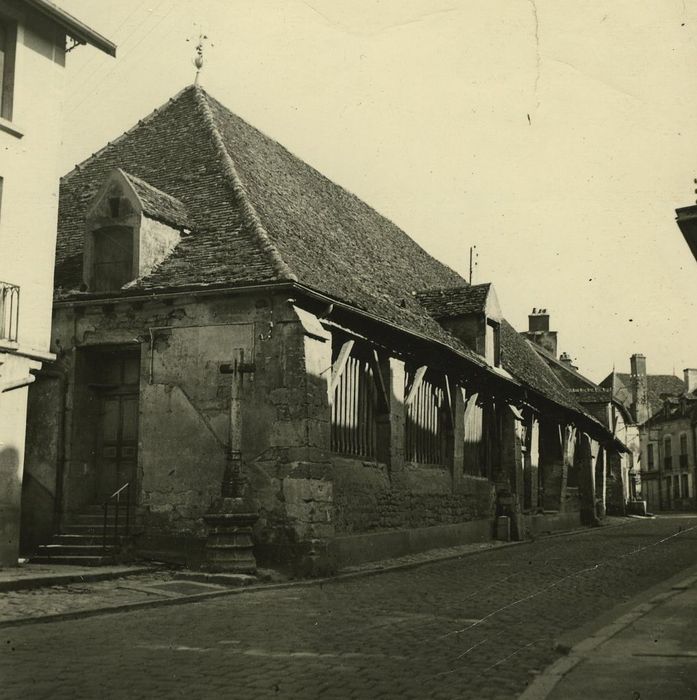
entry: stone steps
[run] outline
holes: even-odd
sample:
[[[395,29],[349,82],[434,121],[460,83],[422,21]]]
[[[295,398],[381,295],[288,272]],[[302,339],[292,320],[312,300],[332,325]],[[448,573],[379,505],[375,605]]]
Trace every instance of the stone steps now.
[[[38,548],[35,555],[30,559],[33,563],[73,565],[82,566],[97,566],[113,564],[117,550],[116,543],[122,544],[126,522],[126,506],[120,506],[117,523],[115,508],[109,508],[106,524],[106,538],[104,534],[104,511],[102,505],[92,505],[86,507],[80,512],[72,515],[60,534],[54,535],[51,542]],[[114,528],[118,523],[119,539],[114,538]],[[131,512],[131,521],[129,525],[133,525]]]

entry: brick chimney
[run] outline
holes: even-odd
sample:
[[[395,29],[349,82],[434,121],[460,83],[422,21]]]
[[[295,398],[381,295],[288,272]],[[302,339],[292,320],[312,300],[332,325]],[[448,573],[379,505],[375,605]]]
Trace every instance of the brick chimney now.
[[[533,308],[532,312],[529,316],[529,328],[527,332],[523,333],[528,339],[537,344],[556,358],[557,354],[557,332],[549,330],[549,315],[546,309],[539,309]]]
[[[684,371],[684,382],[686,386],[686,393],[694,393],[697,389],[697,369],[693,368],[685,368]]]
[[[646,357],[642,354],[635,354],[630,357],[632,402],[631,411],[635,420],[639,424],[645,422],[649,417],[648,388],[648,384],[646,372]]]
[[[563,352],[559,358],[560,362],[572,369],[576,370],[579,368],[573,364],[573,359],[567,352]]]

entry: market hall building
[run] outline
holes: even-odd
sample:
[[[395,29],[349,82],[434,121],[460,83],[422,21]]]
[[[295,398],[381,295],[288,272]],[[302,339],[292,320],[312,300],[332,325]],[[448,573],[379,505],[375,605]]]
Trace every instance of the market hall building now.
[[[205,561],[211,526],[204,517],[230,488],[251,514],[254,556],[261,565],[286,565],[307,573],[332,570],[347,564],[429,548],[596,523],[602,512],[606,456],[625,447],[578,403],[529,343],[504,319],[492,285],[472,285],[423,250],[399,228],[225,108],[196,84],[188,87],[64,177],[61,184],[51,351],[59,358],[51,370],[39,375],[30,396],[23,530],[24,547],[48,557],[86,563],[97,556],[94,530],[83,527],[116,492],[130,519],[128,546],[134,555],[199,565]]]

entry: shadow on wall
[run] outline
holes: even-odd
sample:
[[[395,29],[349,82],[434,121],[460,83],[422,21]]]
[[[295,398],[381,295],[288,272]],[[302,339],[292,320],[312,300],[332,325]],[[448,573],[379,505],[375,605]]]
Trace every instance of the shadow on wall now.
[[[17,565],[19,539],[21,492],[20,454],[14,447],[1,447],[0,452],[0,566],[13,566]]]

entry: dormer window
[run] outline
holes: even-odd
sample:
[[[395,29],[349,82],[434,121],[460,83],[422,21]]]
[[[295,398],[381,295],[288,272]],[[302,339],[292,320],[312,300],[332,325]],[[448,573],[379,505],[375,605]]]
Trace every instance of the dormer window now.
[[[118,289],[133,279],[133,230],[128,227],[111,226],[100,229],[94,232],[94,254],[93,287],[94,291],[110,291]]]
[[[488,362],[494,366],[499,367],[501,363],[500,358],[500,323],[490,318],[487,318],[486,323],[485,355]]]
[[[109,197],[109,205],[110,213],[112,218],[118,218],[120,214],[120,197]]]
[[[501,367],[500,330],[502,316],[498,299],[492,284],[486,283],[477,285],[429,290],[416,293],[416,298],[439,323],[443,327],[473,351],[486,359],[491,366]]]
[[[141,180],[116,168],[107,177],[100,190],[93,199],[86,213],[86,227],[83,254],[83,269],[85,288],[92,292],[116,291],[148,274],[168,257],[181,238],[181,231],[189,231],[191,226],[186,210],[181,202]]]

